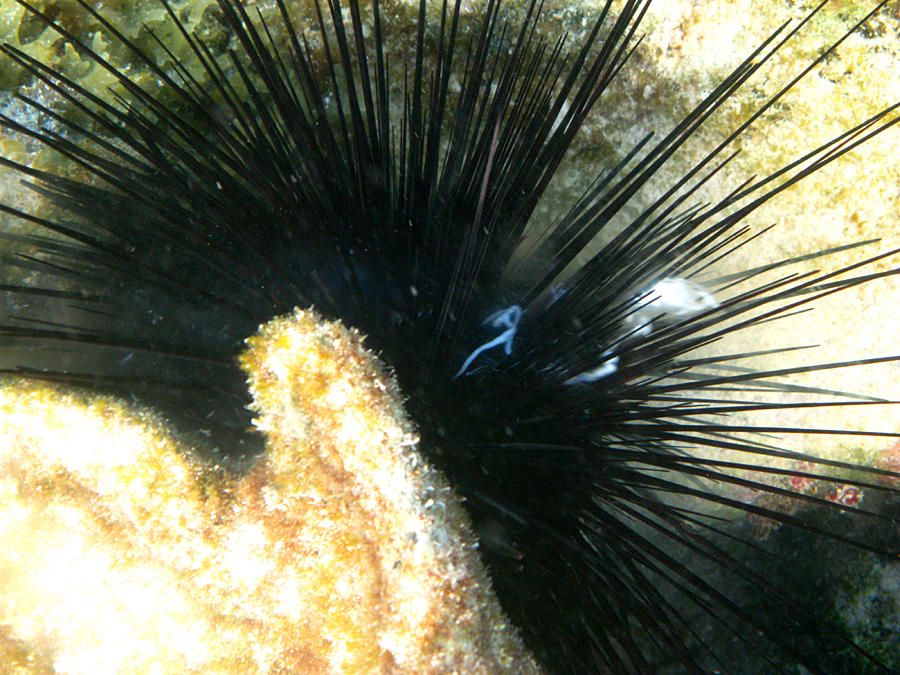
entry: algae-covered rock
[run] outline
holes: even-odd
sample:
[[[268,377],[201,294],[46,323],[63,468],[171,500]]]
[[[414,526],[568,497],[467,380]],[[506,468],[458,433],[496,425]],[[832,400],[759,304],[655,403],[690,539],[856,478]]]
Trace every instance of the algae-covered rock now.
[[[644,27],[645,35],[632,67],[624,69],[616,91],[600,102],[571,172],[561,176],[562,186],[550,211],[585,187],[594,160],[609,165],[609,157],[621,157],[651,131],[655,141],[669,131],[782,24],[790,20],[787,31],[797,27],[814,6],[806,3],[748,0],[721,2],[681,0],[652,3]],[[753,283],[816,270],[835,270],[900,247],[900,132],[895,126],[799,181],[743,220],[751,235],[775,226],[706,271],[698,281],[713,282],[719,276],[862,241],[880,240],[870,245],[812,259],[759,276]],[[900,20],[896,6],[888,6],[865,22],[748,127],[699,177],[706,174],[734,150],[740,151],[716,176],[698,189],[689,203],[714,203],[745,182],[776,172],[900,100]],[[894,277],[875,281],[823,298],[799,315],[726,337],[711,349],[722,354],[809,345],[812,349],[740,361],[736,366],[768,370],[894,354],[900,327],[892,299],[900,295],[900,282]],[[757,111],[876,5],[869,2],[830,2],[802,27],[690,140],[623,211],[620,226],[673,185]],[[842,409],[813,409],[753,417],[755,423],[804,428],[895,431],[900,425],[892,407],[875,406]],[[814,388],[867,394],[889,400],[900,400],[900,380],[881,365],[860,368],[844,368],[793,376],[791,381]],[[787,435],[777,438],[779,445],[826,457],[847,458],[864,446],[864,461],[873,462],[889,443],[880,439]],[[898,266],[898,256],[888,256],[857,273],[885,272]]]

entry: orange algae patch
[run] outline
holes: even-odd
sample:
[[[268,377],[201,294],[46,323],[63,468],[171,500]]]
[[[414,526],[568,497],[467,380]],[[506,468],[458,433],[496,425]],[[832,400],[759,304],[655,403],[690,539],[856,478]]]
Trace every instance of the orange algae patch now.
[[[360,335],[307,310],[263,325],[239,360],[249,378],[257,426],[266,436],[266,451],[249,471],[239,474],[200,462],[171,436],[161,419],[107,397],[84,397],[42,385],[7,383],[0,396],[0,657],[15,673],[105,673],[186,672],[207,673],[526,673],[539,671],[493,597],[464,512],[444,479],[417,454],[414,431],[403,410],[396,384],[383,365],[363,347]]]

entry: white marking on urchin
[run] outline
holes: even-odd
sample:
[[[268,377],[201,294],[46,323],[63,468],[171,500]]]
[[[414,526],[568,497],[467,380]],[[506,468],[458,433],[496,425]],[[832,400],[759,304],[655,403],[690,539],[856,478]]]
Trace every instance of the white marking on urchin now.
[[[635,319],[642,324],[641,317],[649,319],[662,315],[676,319],[687,318],[720,306],[714,295],[695,282],[681,278],[662,278],[640,295],[646,295],[650,301],[636,313]]]
[[[629,315],[626,320],[631,338],[646,338],[653,333],[653,321],[669,321],[689,318],[706,311],[717,308],[719,304],[714,295],[695,282],[682,278],[667,277],[659,280],[637,296],[643,302],[638,309]],[[616,356],[603,360],[597,367],[578,374],[564,381],[563,385],[571,385],[596,381],[614,374],[618,369],[620,357]],[[611,348],[604,351],[601,357],[610,357]]]
[[[482,353],[497,346],[503,345],[506,354],[510,356],[512,349],[512,343],[523,311],[519,305],[513,305],[504,309],[499,310],[489,315],[482,323],[497,328],[506,328],[503,332],[495,338],[483,344],[474,350],[464,362],[458,372],[454,376],[454,380],[464,374],[473,361]]]
[[[615,373],[618,369],[618,364],[621,357],[617,356],[603,361],[600,366],[591,370],[583,372],[566,380],[563,384],[568,385],[591,382],[604,378]]]

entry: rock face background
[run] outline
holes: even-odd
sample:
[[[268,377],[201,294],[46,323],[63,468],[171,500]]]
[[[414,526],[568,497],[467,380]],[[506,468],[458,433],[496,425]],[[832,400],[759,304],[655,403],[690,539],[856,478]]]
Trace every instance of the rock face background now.
[[[604,103],[594,135],[610,146],[629,147],[650,130],[668,130],[786,19],[796,24],[812,8],[805,3],[732,1],[716,3],[688,0],[656,3],[649,18],[639,69],[629,69],[622,98]],[[792,272],[835,269],[900,247],[900,135],[896,127],[807,178],[755,212],[746,222],[757,232],[771,225],[775,227],[712,271],[710,277],[863,240],[880,239],[879,243],[807,262],[769,276],[773,278]],[[752,125],[732,147],[740,151],[721,176],[702,189],[698,198],[712,203],[751,176],[766,176],[898,100],[900,89],[900,18],[895,4],[869,21]],[[792,345],[818,346],[807,354],[774,356],[741,365],[772,369],[806,363],[824,363],[897,353],[898,324],[892,301],[900,290],[896,278],[866,285],[816,302],[814,310],[793,319],[758,328],[715,349],[735,352]],[[800,73],[808,63],[872,8],[872,3],[836,2],[830,3],[726,104],[709,128],[695,136],[689,146],[659,176],[657,186],[641,198],[647,201],[671,184],[770,97]],[[895,364],[861,369],[843,369],[796,378],[795,382],[834,390],[861,392],[891,400],[900,399],[900,368]],[[785,426],[896,431],[898,416],[892,408],[873,407],[866,410],[810,411],[768,421]],[[813,454],[857,458],[860,446],[871,460],[891,443],[809,437],[778,440]],[[875,272],[897,267],[896,255],[866,269]]]
[[[279,658],[311,668],[328,660],[316,649],[285,654],[283,634],[271,647],[246,650],[229,630],[267,632],[250,613],[237,619],[220,606],[203,618],[187,605],[182,585],[192,564],[179,557],[187,549],[210,565],[210,585],[239,572],[255,575],[242,561],[258,552],[262,561],[274,535],[259,523],[216,535],[222,550],[241,553],[234,567],[204,538],[188,543],[169,531],[170,558],[149,565],[128,548],[93,550],[90,538],[125,527],[158,534],[168,518],[191,531],[205,531],[242,494],[260,509],[278,511],[283,495],[267,502],[268,469],[260,469],[237,484],[219,472],[197,468],[169,436],[164,421],[116,402],[7,381],[3,394],[3,505],[13,510],[3,520],[3,547],[15,557],[30,552],[57,566],[68,560],[90,560],[94,567],[60,569],[58,587],[15,571],[26,559],[2,562],[0,577],[7,608],[75,592],[54,620],[85,628],[76,640],[87,650],[79,654],[43,648],[38,624],[0,634],[0,661],[18,663],[34,672],[82,672],[105,644],[114,659],[127,627],[145,623],[149,604],[162,602],[185,623],[132,632],[129,638],[150,646],[161,640],[172,645],[179,660],[190,650],[203,673],[218,663],[275,663]],[[601,103],[544,203],[545,218],[582,190],[600,168],[612,165],[649,131],[664,135],[784,20],[804,16],[809,8],[786,0],[717,2],[666,0],[653,4],[645,23],[646,36],[613,94]],[[795,186],[756,212],[748,223],[756,232],[771,224],[778,226],[740,250],[717,275],[856,241],[880,238],[880,243],[799,264],[789,271],[839,267],[900,245],[900,135],[895,128]],[[894,5],[870,21],[766,113],[736,143],[742,152],[697,197],[714,202],[750,176],[766,175],[900,98],[900,18]],[[822,345],[803,357],[812,364],[896,353],[898,281],[887,278],[826,299],[815,311],[753,331],[752,343],[737,340],[715,348],[742,351],[789,345]],[[869,8],[869,3],[835,2],[826,8],[734,97],[629,207],[632,216],[705,155]],[[888,567],[868,557],[830,561],[827,551],[803,549],[805,542],[791,541],[800,556],[823,560],[818,579],[810,580],[810,594],[826,590],[839,617],[874,650],[896,650],[900,582],[896,564]],[[0,40],[20,47],[93,90],[103,92],[115,81],[11,0],[0,0]],[[68,1],[38,4],[116,66],[150,89],[160,86],[145,74],[141,62],[105,36],[100,25]],[[160,59],[148,28],[188,59],[156,1],[94,3],[114,24]],[[806,385],[900,399],[900,368],[894,364],[844,369],[794,379]],[[897,431],[897,414],[890,405],[863,409],[796,412],[774,425]],[[889,441],[810,437],[778,439],[815,454],[900,468]],[[182,0],[172,6],[220,54],[230,45],[212,1]],[[58,173],[74,171],[22,136],[0,132],[0,155]],[[569,31],[575,41],[601,2],[547,7],[547,34]],[[116,447],[116,455],[90,460],[40,458],[41,448],[57,452],[93,434],[105,439],[93,448]],[[408,31],[415,13],[409,3],[385,3],[400,63],[412,45]],[[18,89],[51,107],[58,105],[51,92],[30,84],[0,56],[0,85],[6,93]],[[14,176],[0,169],[0,200],[40,214],[43,206]],[[529,663],[511,633],[489,648],[485,664]],[[504,635],[505,621],[484,594],[482,573],[474,571],[475,611]],[[52,125],[3,94],[0,112],[16,119]],[[137,582],[105,606],[98,603],[98,584]],[[752,365],[774,369],[797,363],[797,353]],[[84,495],[90,491],[88,511],[67,507],[69,497]],[[305,2],[287,2],[295,16],[303,16]],[[266,17],[274,16],[274,3],[257,3]],[[205,635],[221,641],[196,653]],[[115,506],[93,501],[98,494],[114,496]],[[336,626],[310,629],[334,639]],[[895,259],[877,263],[872,272],[898,265]],[[461,548],[472,548],[471,535],[462,533]],[[523,7],[511,1],[506,11],[515,16]],[[4,230],[15,232],[22,224],[4,222]],[[86,606],[97,622],[85,624]],[[232,512],[235,525],[245,516]],[[381,653],[358,658],[387,658]]]

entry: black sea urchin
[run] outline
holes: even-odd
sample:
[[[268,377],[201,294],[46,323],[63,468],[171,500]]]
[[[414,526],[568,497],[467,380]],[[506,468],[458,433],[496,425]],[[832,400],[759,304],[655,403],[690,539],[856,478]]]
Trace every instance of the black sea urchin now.
[[[754,371],[740,366],[768,351],[714,352],[720,339],[792,314],[832,294],[899,271],[874,269],[890,252],[830,273],[783,273],[793,259],[717,277],[709,271],[751,240],[741,221],[773,197],[895,123],[895,109],[883,110],[764,178],[750,178],[717,203],[697,203],[695,191],[730,161],[730,144],[795,84],[790,81],[649,205],[630,213],[628,203],[802,25],[785,25],[770,36],[663,138],[645,138],[604,171],[566,211],[538,220],[532,216],[589,112],[608,92],[636,48],[646,0],[606,3],[579,45],[540,33],[542,6],[531,2],[509,23],[499,2],[491,0],[474,16],[459,3],[416,7],[417,19],[403,23],[404,11],[350,0],[312,3],[308,30],[300,30],[283,1],[267,19],[236,0],[218,0],[219,33],[205,39],[189,32],[179,12],[162,0],[172,24],[166,36],[145,32],[139,40],[168,55],[159,63],[88,3],[77,0],[83,13],[136,68],[115,65],[66,23],[17,0],[114,81],[111,91],[98,93],[9,45],[4,52],[57,99],[53,105],[18,97],[47,122],[41,129],[2,116],[6,129],[52,149],[71,161],[71,178],[3,159],[50,205],[46,213],[1,207],[31,228],[2,235],[14,244],[5,272],[2,364],[8,373],[110,392],[158,408],[183,433],[230,458],[250,456],[256,448],[243,376],[234,363],[244,339],[270,318],[307,305],[362,330],[396,372],[427,452],[467,501],[500,601],[538,658],[552,672],[760,671],[801,665],[818,672],[889,669],[888,654],[871,655],[823,618],[783,580],[784,551],[750,532],[746,515],[779,525],[797,541],[897,557],[897,520],[802,489],[812,481],[892,495],[883,472],[784,449],[771,435],[838,432],[752,422],[753,413],[811,406],[868,405],[872,400],[786,383],[787,376],[854,365],[833,363]],[[834,522],[844,512],[871,526],[867,538]],[[737,664],[737,650],[755,653]]]

